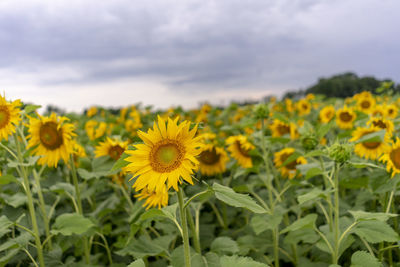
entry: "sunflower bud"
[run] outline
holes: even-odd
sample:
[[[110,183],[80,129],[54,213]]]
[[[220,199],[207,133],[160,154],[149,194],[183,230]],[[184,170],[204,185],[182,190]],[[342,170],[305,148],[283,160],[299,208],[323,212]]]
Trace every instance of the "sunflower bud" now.
[[[257,104],[253,109],[253,113],[256,118],[259,119],[263,119],[268,117],[269,113],[269,109],[267,105],[265,104]]]
[[[310,151],[308,150],[313,150],[318,144],[319,143],[318,140],[314,134],[306,134],[301,137],[301,143],[304,149]]]
[[[328,153],[330,158],[334,160],[338,163],[344,163],[350,159],[353,148],[353,145],[351,144],[345,144],[335,143],[327,149]]]

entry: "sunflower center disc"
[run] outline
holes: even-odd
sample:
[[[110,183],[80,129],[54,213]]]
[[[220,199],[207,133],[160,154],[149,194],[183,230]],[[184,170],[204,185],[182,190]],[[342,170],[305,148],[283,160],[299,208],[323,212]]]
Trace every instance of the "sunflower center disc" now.
[[[220,156],[216,151],[214,147],[212,150],[208,150],[202,151],[199,157],[200,162],[201,162],[207,165],[213,165],[219,161],[220,157]]]
[[[391,151],[390,156],[390,158],[394,166],[398,169],[400,169],[400,148],[398,148]]]
[[[249,152],[249,150],[245,149],[238,140],[237,142],[236,140],[236,145],[239,152],[245,157],[250,157]]]
[[[367,148],[370,149],[374,149],[380,146],[381,144],[381,142],[363,142],[362,145]],[[362,135],[363,136],[373,133],[373,131],[369,132],[367,132]]]
[[[293,161],[285,165],[284,167],[290,170],[295,170],[297,165],[297,164],[296,160]],[[292,153],[288,154],[290,153],[285,153],[281,156],[281,160],[282,164],[292,155]]]
[[[116,146],[112,146],[109,151],[109,155],[112,159],[117,160],[118,160],[124,151],[124,150],[121,146],[117,145]]]
[[[150,164],[154,170],[161,173],[170,172],[180,166],[182,162],[184,155],[185,151],[183,147],[178,141],[166,139],[161,141],[155,145],[150,153]]]
[[[0,106],[0,129],[4,127],[8,124],[10,117],[10,115],[7,107],[5,106]]]
[[[57,124],[53,122],[47,122],[41,126],[39,136],[40,134],[40,140],[41,142],[47,149],[54,150],[60,147],[63,143],[62,132],[61,128],[57,130]]]
[[[361,104],[362,108],[367,109],[371,106],[371,103],[368,101],[363,101]]]
[[[374,126],[376,126],[382,129],[386,129],[386,125],[383,121],[379,120],[378,121],[374,121],[372,122]]]
[[[353,117],[352,116],[352,115],[347,112],[342,112],[339,117],[340,117],[341,120],[345,122],[347,122],[351,121]]]
[[[284,125],[279,125],[277,128],[278,131],[280,135],[284,135],[290,133],[290,128],[288,126]]]

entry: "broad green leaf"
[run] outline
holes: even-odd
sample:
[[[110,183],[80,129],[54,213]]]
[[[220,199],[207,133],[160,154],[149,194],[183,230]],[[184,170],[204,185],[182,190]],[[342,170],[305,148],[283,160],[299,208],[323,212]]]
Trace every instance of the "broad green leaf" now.
[[[313,200],[321,197],[325,197],[326,196],[326,192],[318,188],[315,188],[305,194],[298,196],[298,200],[299,204],[302,204],[310,200]]]
[[[285,236],[284,241],[284,242],[288,244],[292,244],[296,245],[300,242],[312,244],[318,241],[320,237],[313,229],[300,229],[296,231],[291,231]]]
[[[316,219],[317,219],[318,215],[316,214],[310,214],[294,222],[290,225],[281,231],[281,234],[292,231],[295,231],[301,229],[314,228]]]
[[[136,260],[127,266],[128,267],[146,267],[144,261],[141,259],[137,259],[139,260]]]
[[[182,245],[174,249],[171,255],[171,263],[173,267],[185,267],[183,246]],[[207,260],[205,257],[203,257],[197,253],[191,248],[190,247],[191,266],[194,267],[209,267]]]
[[[238,252],[239,252],[239,248],[236,242],[229,237],[218,237],[212,242],[211,247],[211,251],[216,253],[224,255],[225,254],[234,254]]]
[[[40,106],[42,105],[26,105],[24,109],[25,113],[28,114],[42,107]]]
[[[13,175],[9,174],[5,174],[5,175],[0,176],[0,185],[5,185],[10,183],[17,182],[17,180]]]
[[[216,198],[231,206],[245,208],[255,213],[266,213],[267,211],[262,207],[255,202],[250,196],[243,194],[236,193],[234,190],[228,187],[221,185],[217,183],[214,183],[212,187],[215,193]]]
[[[118,170],[119,170],[124,167],[128,165],[129,163],[129,162],[125,160],[129,155],[125,153],[124,152],[121,156],[115,163],[111,169],[111,172]]]
[[[363,136],[363,137],[356,141],[356,143],[371,142],[382,142],[384,139],[385,133],[386,135],[386,130],[379,130],[381,131],[374,132]]]
[[[352,167],[357,168],[364,168],[369,167],[381,169],[386,169],[382,166],[380,166],[372,163],[366,162],[350,162],[352,161],[348,162]]]
[[[266,264],[255,261],[252,258],[248,257],[242,257],[235,255],[233,256],[225,256],[221,257],[220,261],[221,267],[268,267],[268,265]]]
[[[357,251],[352,255],[351,260],[351,266],[349,267],[380,267],[383,265],[378,261],[379,260],[369,253],[365,251]]]
[[[292,154],[283,162],[282,167],[287,165],[288,164],[289,164],[294,161],[301,156],[303,155],[297,151],[296,151]]]
[[[315,176],[319,175],[323,175],[324,173],[320,168],[316,167],[314,168],[312,168],[307,171],[305,178],[307,180]]]
[[[326,152],[319,150],[314,150],[312,151],[311,151],[305,154],[304,157],[311,157],[322,156],[326,156]]]
[[[2,215],[0,218],[0,238],[4,235],[11,231],[12,230],[8,228],[12,225],[13,225],[13,222],[8,219],[5,215]]]
[[[24,205],[26,202],[27,204],[27,198],[25,194],[20,192],[16,192],[18,193],[15,193],[10,196],[4,194],[0,195],[4,198],[4,201],[9,205],[15,208],[19,208],[17,207]]]
[[[276,228],[281,222],[283,218],[283,215],[279,213],[275,213],[274,215],[266,214],[255,214],[252,218],[250,222],[250,224],[257,236],[258,235],[267,230],[272,230]]]
[[[400,239],[398,234],[385,222],[376,220],[370,221],[362,221],[357,225],[353,231],[354,233],[363,238],[370,243],[377,243],[385,241],[388,242],[396,242]]]
[[[372,220],[376,220],[380,221],[385,222],[390,218],[399,216],[397,215],[399,214],[383,213],[376,213],[361,211],[362,210],[358,211],[349,211],[352,215],[356,221]]]
[[[79,235],[83,234],[96,225],[90,220],[79,214],[75,213],[65,213],[57,217],[55,223],[53,224],[51,232],[55,234],[61,234],[65,236],[67,236],[75,234]]]
[[[149,256],[156,256],[166,252],[170,243],[173,239],[173,237],[167,235],[159,237],[160,238],[151,239],[142,235],[137,239],[133,240],[127,245],[125,245],[123,249],[119,251],[116,251],[116,254],[124,256],[129,255],[133,256],[137,258],[141,258]]]

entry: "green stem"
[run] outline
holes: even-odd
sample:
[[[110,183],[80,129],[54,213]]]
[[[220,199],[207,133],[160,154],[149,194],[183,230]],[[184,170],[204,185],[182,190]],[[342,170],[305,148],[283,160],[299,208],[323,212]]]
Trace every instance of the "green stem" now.
[[[189,226],[192,233],[193,243],[194,247],[196,252],[201,255],[201,247],[199,239],[199,234],[197,230],[196,232],[196,229],[194,221],[189,209],[186,209]]]
[[[29,182],[28,175],[24,166],[22,166],[23,162],[23,158],[20,145],[18,138],[18,137],[15,133],[14,137],[17,149],[17,153],[19,162],[21,165],[20,167],[24,182],[24,187],[28,200],[28,207],[32,223],[33,231],[35,234],[35,240],[40,266],[45,267],[44,260],[42,246],[40,238],[40,235],[37,223],[36,215],[31,191]]]
[[[278,227],[276,227],[273,232],[273,236],[274,254],[274,265],[275,267],[279,267],[279,231]]]
[[[36,170],[33,170],[33,174],[35,181],[37,189],[37,191],[39,199],[39,203],[43,219],[43,221],[45,226],[46,238],[48,238],[50,237],[50,233],[49,220],[47,213],[44,199],[42,191],[40,182],[40,178]],[[50,238],[48,242],[49,250],[52,250],[52,243]]]
[[[131,210],[132,211],[134,210],[134,206],[132,201],[128,193],[122,184],[119,184],[119,186],[122,192],[128,203]]]
[[[75,189],[75,192],[77,200],[78,211],[80,215],[83,215],[83,212],[81,198],[80,192],[78,179],[76,170],[73,158],[73,157],[71,154],[70,160],[70,164],[73,180],[74,185]],[[83,237],[84,246],[84,250],[85,260],[86,264],[90,264],[90,250],[87,237]]]
[[[184,250],[184,257],[185,267],[191,267],[190,249],[189,242],[188,230],[186,214],[184,207],[183,194],[183,188],[181,187],[177,193],[179,205],[181,220],[182,231],[182,235]]]
[[[335,185],[334,192],[334,214],[335,212],[334,221],[334,235],[335,253],[333,265],[338,263],[339,255],[339,244],[340,246],[339,238],[340,234],[339,215],[340,217],[339,210],[339,164],[335,162],[334,185]]]

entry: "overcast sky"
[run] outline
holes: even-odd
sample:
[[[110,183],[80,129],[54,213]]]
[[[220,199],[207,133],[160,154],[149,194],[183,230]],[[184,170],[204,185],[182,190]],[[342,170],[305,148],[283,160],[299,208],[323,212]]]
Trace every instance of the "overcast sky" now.
[[[145,1],[119,0],[114,1],[84,0],[0,0],[0,90],[5,92],[8,99],[18,99],[43,105],[53,104],[69,110],[79,111],[91,105],[118,106],[140,102],[162,108],[180,105],[191,108],[204,99],[213,103],[228,103],[230,99],[256,98],[270,94],[281,95],[285,91],[309,86],[322,76],[328,76],[347,71],[353,71],[360,75],[373,75],[379,78],[391,78],[398,82],[400,78],[400,0],[262,0],[256,1],[234,0],[149,0]]]

